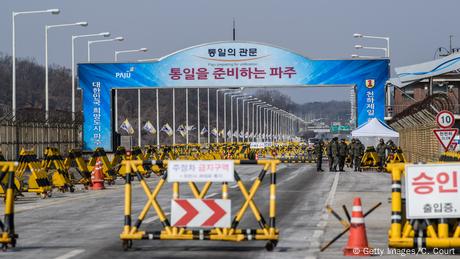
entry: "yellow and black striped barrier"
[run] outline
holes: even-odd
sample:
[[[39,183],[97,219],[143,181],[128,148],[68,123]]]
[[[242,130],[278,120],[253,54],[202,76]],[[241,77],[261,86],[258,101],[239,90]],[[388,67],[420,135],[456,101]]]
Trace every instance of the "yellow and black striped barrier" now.
[[[69,173],[74,184],[78,183],[83,184],[86,188],[90,185],[91,181],[91,174],[83,157],[82,154],[81,150],[73,149],[71,150],[70,150],[68,155],[64,161],[64,165],[66,169]],[[70,174],[70,168],[76,168],[78,173],[80,174],[80,179],[77,180],[76,176],[72,174]]]
[[[168,161],[148,160],[141,161],[137,160],[124,160],[122,163],[125,168],[124,172],[125,188],[124,226],[120,238],[125,250],[131,248],[133,240],[205,240],[228,241],[239,242],[253,240],[267,240],[266,249],[270,251],[276,246],[279,238],[279,231],[276,227],[276,168],[280,161],[278,160],[233,160],[235,165],[259,165],[264,166],[252,185],[248,190],[235,169],[234,173],[234,177],[238,187],[245,200],[234,217],[230,228],[195,229],[191,230],[184,227],[176,227],[171,225],[164,211],[157,200],[158,195],[165,184],[167,180],[167,171],[160,178],[154,189],[151,189],[141,173],[138,171],[139,166],[153,165],[164,166],[168,166]],[[148,199],[145,205],[141,211],[134,225],[131,224],[132,216],[132,184],[133,177],[137,178]],[[268,224],[255,203],[254,198],[261,185],[263,180],[267,173],[270,175],[269,196],[267,199],[269,202],[269,219]],[[164,228],[157,231],[145,231],[141,230],[141,224],[152,207]],[[188,182],[188,185],[195,199],[204,199],[210,188],[213,182],[206,182],[200,190],[194,182]],[[258,228],[246,229],[238,228],[240,222],[248,209],[249,207],[258,223]],[[178,182],[172,182],[172,199],[178,199],[180,194]],[[228,182],[223,182],[221,187],[222,193],[222,199],[229,199]]]
[[[67,169],[64,164],[64,160],[57,148],[47,147],[44,153],[44,158],[41,163],[41,168],[47,171],[52,183],[53,187],[57,188],[59,191],[64,192],[69,191],[74,193],[74,187]]]
[[[0,220],[0,230],[1,228],[0,242],[3,251],[6,251],[9,245],[15,247],[18,236],[15,232],[14,221],[14,203],[15,197],[14,190],[15,186],[14,185],[15,171],[18,164],[17,162],[0,162],[0,181],[2,188],[6,190],[5,195],[5,199],[4,220],[2,223]]]
[[[32,192],[39,194],[42,198],[51,197],[52,185],[48,177],[46,170],[42,168],[40,162],[36,156],[35,152],[32,150],[26,151],[28,150],[21,149],[20,153],[18,166],[15,172],[15,176],[21,184],[21,191]],[[26,182],[26,174],[27,170],[29,173],[28,179]]]

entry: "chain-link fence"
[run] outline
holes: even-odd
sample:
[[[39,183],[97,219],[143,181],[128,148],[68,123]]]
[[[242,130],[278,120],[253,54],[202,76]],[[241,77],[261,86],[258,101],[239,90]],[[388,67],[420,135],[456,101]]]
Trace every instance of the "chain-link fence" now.
[[[77,114],[74,121],[71,113],[66,111],[57,111],[59,110],[50,111],[48,120],[45,120],[45,111],[38,109],[23,109],[17,110],[15,119],[9,110],[3,106],[0,109],[0,149],[7,160],[15,160],[22,148],[35,150],[39,158],[43,157],[43,151],[47,146],[59,148],[64,153],[73,148],[81,148],[81,133],[82,125],[81,114]]]

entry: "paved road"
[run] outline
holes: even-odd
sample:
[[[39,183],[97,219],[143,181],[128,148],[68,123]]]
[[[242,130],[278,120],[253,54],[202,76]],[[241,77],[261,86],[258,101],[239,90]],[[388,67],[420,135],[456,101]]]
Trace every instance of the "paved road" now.
[[[122,182],[103,191],[77,191],[77,193],[55,194],[51,199],[41,200],[33,196],[22,197],[16,204],[16,227],[19,234],[18,247],[5,253],[0,253],[0,257],[31,258],[98,258],[136,258],[140,257],[157,258],[171,257],[176,258],[185,258],[217,256],[221,258],[272,258],[283,256],[290,258],[306,258],[316,256],[319,240],[324,231],[323,209],[335,178],[334,173],[315,173],[313,165],[303,164],[281,165],[278,176],[277,215],[277,223],[281,232],[278,247],[272,252],[267,252],[264,247],[265,242],[255,241],[236,243],[209,241],[135,241],[132,250],[123,253],[119,236],[123,223],[123,187]],[[266,178],[255,200],[261,211],[266,215],[268,211],[268,178]],[[253,166],[238,166],[237,170],[248,188],[251,181],[258,175],[260,168]],[[133,187],[134,198],[133,209],[137,214],[145,203],[146,198],[138,184]],[[158,199],[167,212],[170,206],[171,185],[167,184]],[[149,230],[159,229],[160,225],[154,214],[150,212],[144,226]],[[232,199],[233,212],[242,201],[242,195],[237,192],[237,188],[231,188],[229,194]],[[257,226],[249,209],[241,224],[241,227]],[[208,192],[209,196],[218,197],[219,190],[217,185]],[[188,188],[185,184],[181,190],[181,195],[187,196],[188,192],[184,191]],[[149,182],[152,187],[156,180],[150,177]]]

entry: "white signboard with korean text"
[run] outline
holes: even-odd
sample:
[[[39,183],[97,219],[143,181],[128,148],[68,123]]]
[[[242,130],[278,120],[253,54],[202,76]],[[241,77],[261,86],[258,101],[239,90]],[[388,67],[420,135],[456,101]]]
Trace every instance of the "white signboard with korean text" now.
[[[460,163],[450,163],[448,164],[432,164],[406,165],[405,183],[406,197],[406,214],[408,219],[443,218],[460,218],[460,193],[458,185],[458,179],[459,175]]]
[[[250,148],[253,149],[261,149],[265,148],[265,143],[263,142],[251,142],[250,144]]]
[[[168,175],[167,178],[168,182],[234,182],[234,164],[232,160],[168,160],[168,166],[167,171]]]

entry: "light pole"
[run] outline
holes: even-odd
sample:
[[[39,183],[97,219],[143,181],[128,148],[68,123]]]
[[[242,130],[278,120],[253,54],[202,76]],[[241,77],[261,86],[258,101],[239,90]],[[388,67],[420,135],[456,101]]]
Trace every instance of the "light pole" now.
[[[238,97],[242,95],[231,95],[230,99],[231,103],[230,108],[231,106],[231,118],[230,122],[231,126],[231,137],[230,141],[233,142],[233,134],[234,136],[233,128],[234,130],[233,125],[233,99],[234,97]],[[240,92],[241,94],[241,91]]]
[[[362,38],[377,39],[381,39],[386,41],[387,48],[386,49],[386,57],[389,58],[390,56],[390,38],[388,37],[374,36],[368,35],[364,35],[359,33],[355,33],[354,32],[353,37],[358,38]]]
[[[246,135],[245,126],[245,102],[248,102],[256,99],[251,97],[253,96],[247,96],[247,97],[242,99],[242,106],[243,110],[242,115],[242,126],[243,136],[242,140],[244,143]],[[249,113],[250,112],[246,113],[247,121],[247,126],[249,126]],[[248,108],[249,110],[249,106],[248,104]]]
[[[258,100],[254,102],[252,102],[252,127],[250,136],[252,133],[252,140],[254,143],[255,135],[256,135],[255,130],[255,120],[254,120],[257,114],[254,111],[255,108],[257,104],[259,104],[263,103],[262,101]],[[248,105],[248,110],[249,108],[249,103]]]
[[[115,127],[115,130],[118,134],[118,90],[116,87],[114,90],[114,102],[115,102],[114,106],[114,110],[115,116],[114,114],[115,119],[114,123]],[[139,48],[141,49],[125,50],[115,51],[114,54],[114,61],[118,63],[118,55],[124,53],[126,53],[147,52],[149,50],[146,48]],[[141,124],[140,114],[140,110],[139,108],[138,115],[138,128],[139,142],[140,144],[141,133],[141,129],[140,122]],[[140,94],[141,89],[139,87],[138,92],[138,106],[140,107],[140,99],[141,92]]]
[[[261,116],[262,118],[261,109],[262,108],[268,104],[264,102],[260,102],[262,103],[256,105],[256,126],[257,138],[260,134],[261,136],[262,128],[262,123]]]
[[[388,50],[387,48],[377,47],[371,47],[360,45],[355,45],[354,47],[357,49],[363,49],[378,50],[383,50],[385,53],[385,57],[388,57]]]
[[[217,129],[216,143],[219,143],[219,95],[218,95],[220,91],[225,91],[223,92],[230,90],[228,89],[219,89],[217,90],[216,91],[216,131]]]
[[[352,54],[351,57],[354,58],[361,58],[374,59],[378,59],[382,57],[373,56],[370,56],[362,55]]]
[[[12,12],[12,110],[13,120],[16,120],[16,45],[15,40],[16,42],[15,35],[15,17],[19,15],[32,14],[39,14],[48,13],[56,15],[60,13],[60,9],[49,9],[45,10],[31,11]]]
[[[250,98],[253,96],[249,96],[243,95],[236,98],[236,125],[237,137],[236,139],[238,143],[240,135],[239,126],[239,100],[243,100],[243,112],[242,116],[243,126],[243,132],[244,130],[244,99]],[[244,136],[244,131],[243,134]]]
[[[48,33],[49,29],[55,28],[66,27],[79,26],[86,27],[88,24],[88,22],[76,22],[76,23],[48,25],[45,26],[45,120],[48,121],[49,115],[49,75],[48,56]]]
[[[88,56],[87,58],[88,62],[91,62],[91,45],[95,43],[109,42],[118,41],[122,41],[125,39],[122,37],[116,37],[116,38],[101,40],[88,41],[87,44]]]
[[[118,60],[118,55],[124,53],[133,53],[142,52],[146,52],[149,50],[146,48],[142,48],[138,49],[125,50],[115,51],[114,54],[114,59],[116,63]]]
[[[227,125],[226,127],[227,121],[226,104],[226,96],[230,94],[230,95],[235,94],[241,93],[240,89],[235,91],[229,92],[224,93],[224,117],[225,115],[224,122],[224,127],[225,135],[224,133],[225,138],[225,142],[227,142]],[[232,105],[231,108],[232,110]],[[233,135],[233,132],[232,133]]]
[[[82,35],[73,35],[72,38],[72,119],[75,120],[75,89],[76,91],[75,84],[75,40],[79,38],[82,38],[100,36],[109,37],[111,33],[107,32],[103,32],[99,33]]]
[[[250,118],[251,116],[252,118],[252,122],[254,122],[254,103],[261,101],[256,98],[252,98],[254,99],[247,100],[247,114],[246,112],[247,124],[246,122],[248,135],[247,139],[249,143],[250,140],[249,137],[251,135],[250,124]],[[250,114],[250,104],[253,104],[252,115],[252,116]],[[243,109],[245,108],[243,105]],[[253,130],[252,131],[253,133]]]

